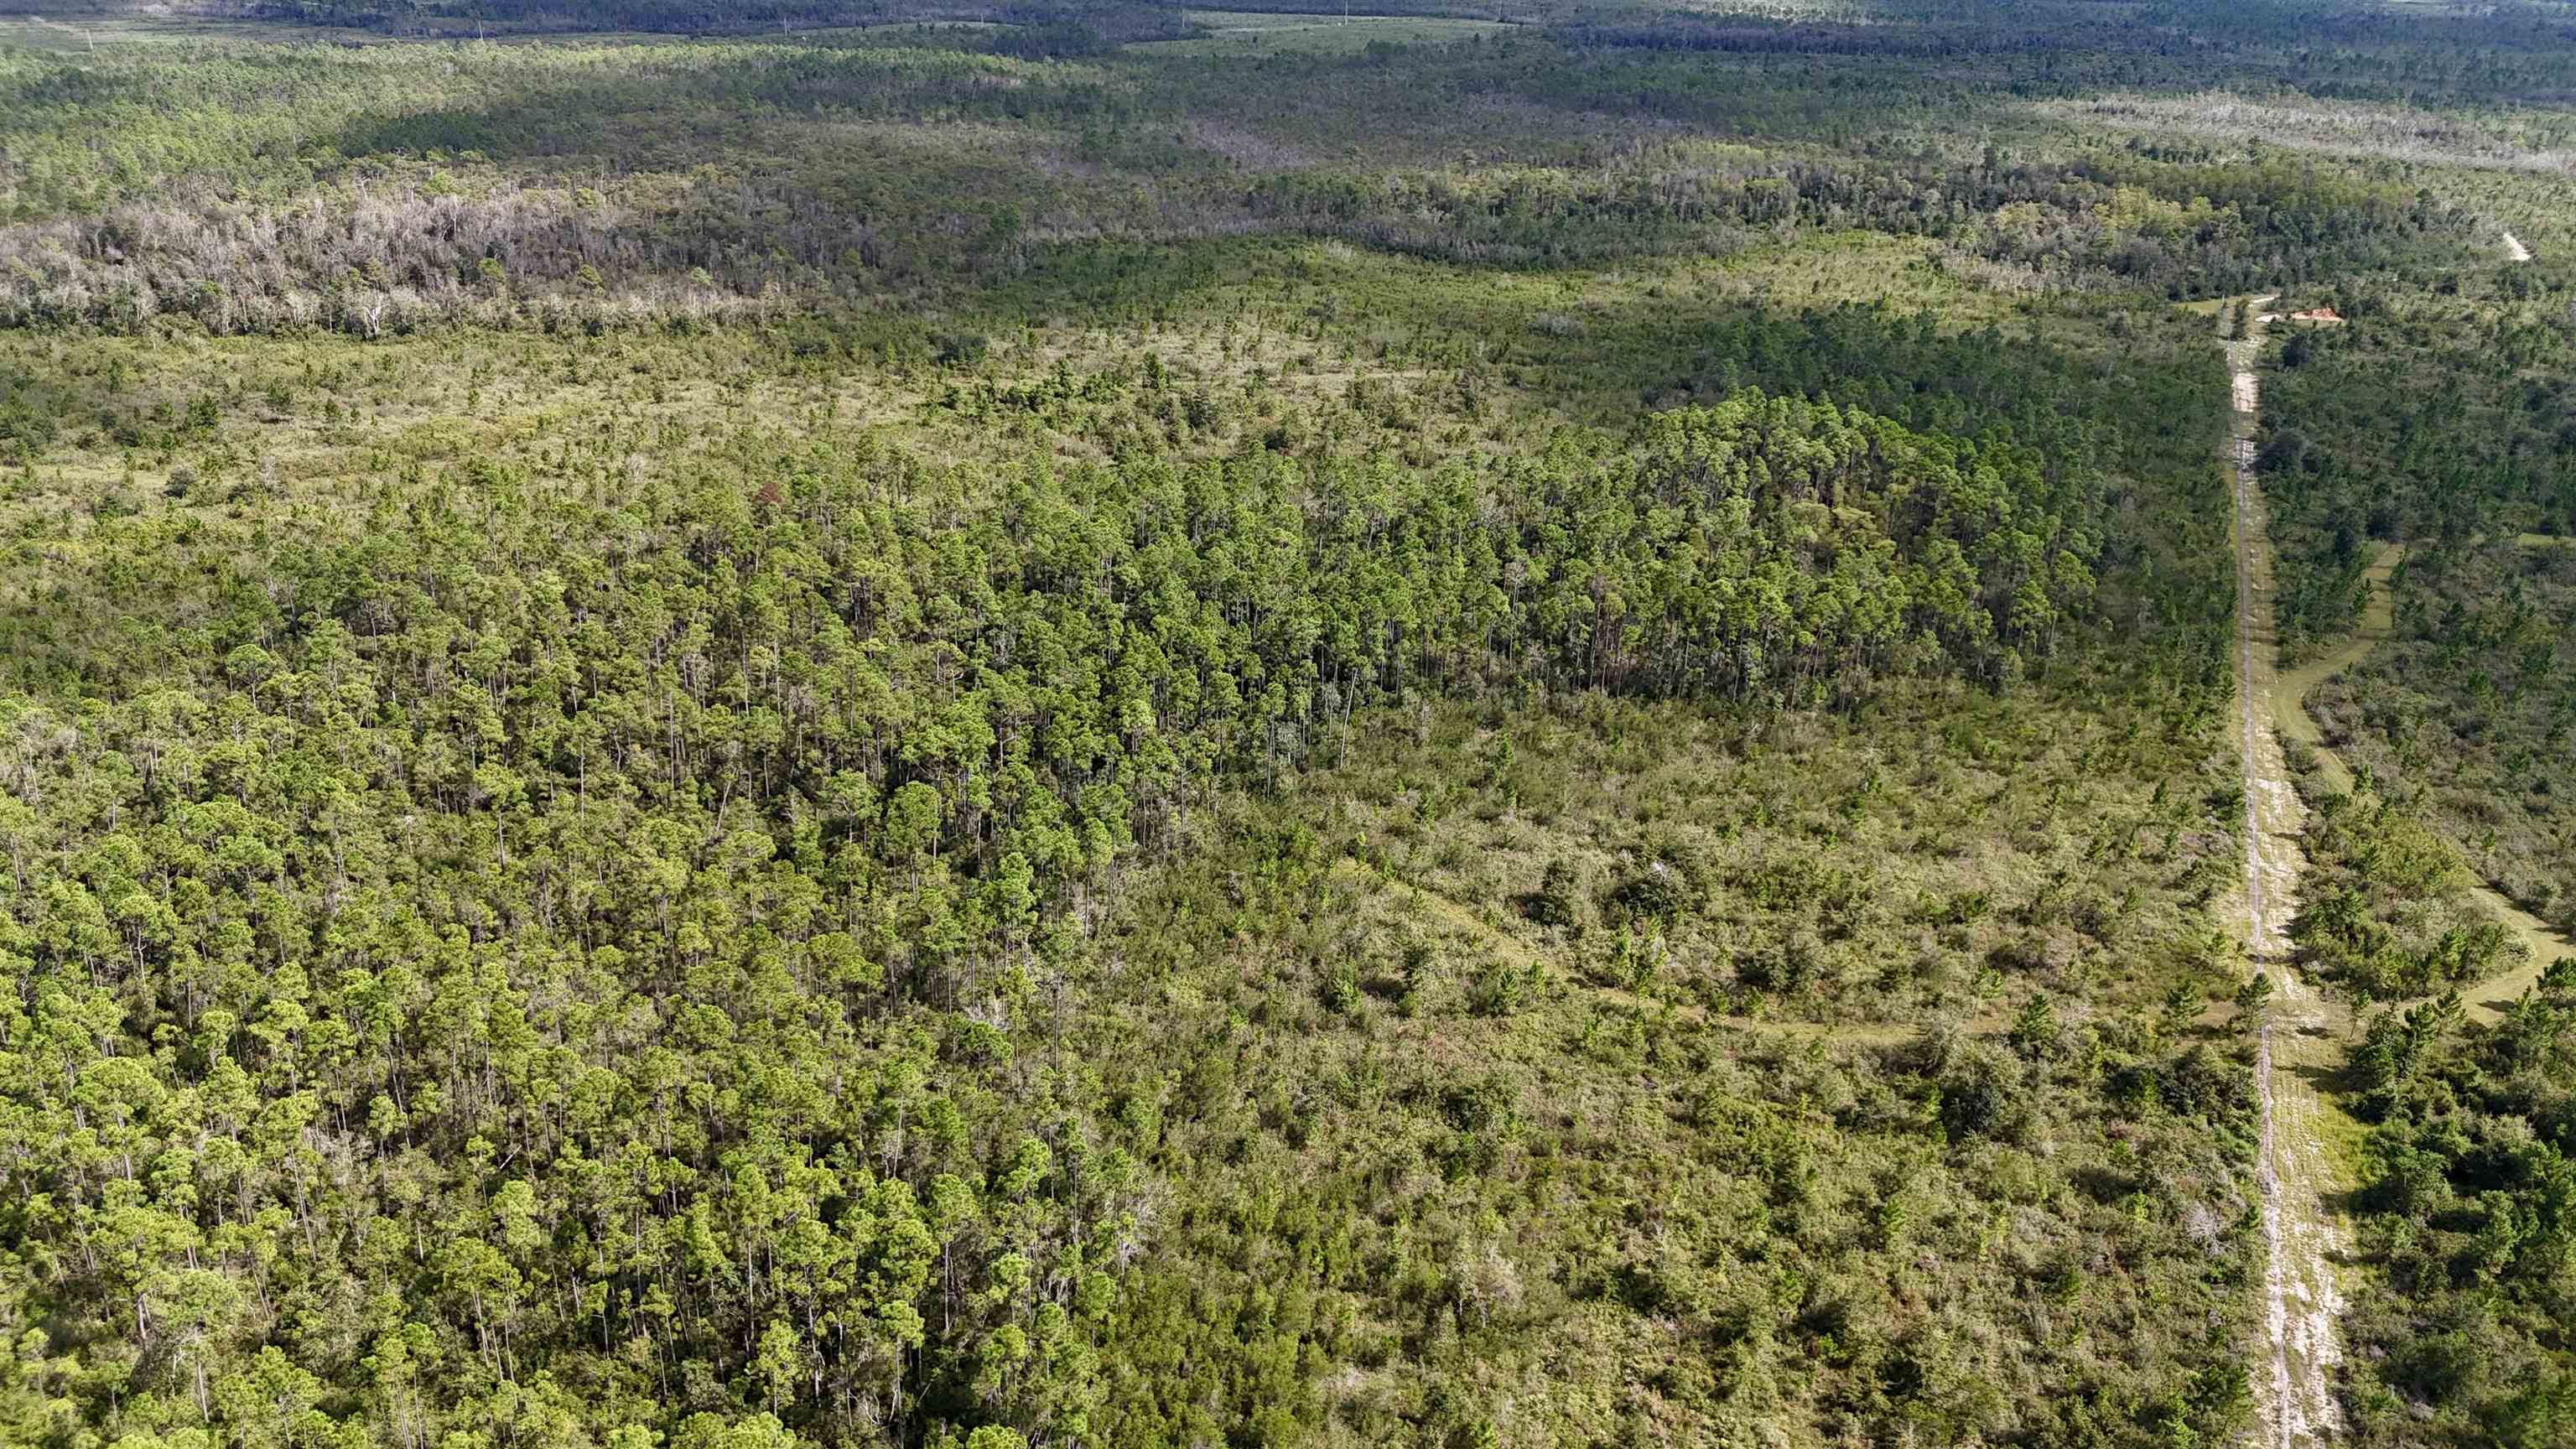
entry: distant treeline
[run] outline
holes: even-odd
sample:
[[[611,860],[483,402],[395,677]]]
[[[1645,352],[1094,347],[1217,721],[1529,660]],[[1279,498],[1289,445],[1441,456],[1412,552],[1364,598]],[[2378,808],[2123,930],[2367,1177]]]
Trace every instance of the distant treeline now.
[[[2072,37],[2055,31],[2013,32],[1966,24],[1896,25],[1769,21],[1757,17],[1651,14],[1582,21],[1550,28],[1551,37],[1571,46],[1750,54],[1790,54],[1900,56],[2035,54],[2066,49]]]
[[[1324,236],[1431,259],[1518,266],[1592,264],[1636,254],[1722,254],[1784,229],[1862,229],[1941,239],[1964,254],[2083,285],[2179,298],[2285,285],[2403,264],[2430,248],[2469,256],[2476,220],[2402,188],[2349,181],[2297,162],[2233,168],[2120,157],[2047,164],[1745,160],[1717,164],[1661,148],[1636,151],[1589,173],[1298,170],[1244,180],[1174,173],[1138,187],[1078,189],[1033,176],[1025,211],[987,195],[790,175],[701,178],[648,190],[501,186],[471,195],[424,167],[271,208],[183,194],[0,229],[0,324],[136,327],[180,316],[223,334],[320,328],[372,336],[461,321],[524,326],[575,313],[597,322],[719,318],[767,294],[811,299],[952,286],[1018,271],[1050,249],[1078,267],[1081,250],[1054,241],[1097,234],[1170,239],[1261,231]],[[513,145],[489,116],[438,114],[390,120],[368,133],[422,148]],[[1099,96],[1028,86],[1011,94],[1074,117],[1108,107]],[[984,72],[961,68],[918,78],[922,89],[975,103]],[[817,71],[809,86],[846,86],[865,105],[855,83]],[[1053,225],[1034,233],[1023,217],[1039,210]]]
[[[685,34],[723,34],[942,22],[975,22],[1009,25],[1085,38],[1090,45],[1110,47],[1134,41],[1182,38],[1199,32],[1181,8],[1130,3],[1078,4],[987,3],[983,0],[745,0],[505,0],[394,5],[362,0],[210,0],[184,7],[192,13],[409,35],[439,35],[492,31],[520,33],[631,31]],[[1058,48],[1044,54],[1084,53]]]

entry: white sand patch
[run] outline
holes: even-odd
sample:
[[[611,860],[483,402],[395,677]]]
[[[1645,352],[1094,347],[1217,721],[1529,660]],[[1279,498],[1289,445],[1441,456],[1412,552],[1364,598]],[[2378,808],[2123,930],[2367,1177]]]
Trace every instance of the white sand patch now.
[[[2239,418],[2234,440],[2240,723],[2246,805],[2247,952],[2277,988],[2258,1038],[2256,1069],[2260,1128],[2258,1175],[2268,1259],[2265,1281],[2269,1373],[2255,1376],[2267,1443],[2286,1449],[2321,1444],[2341,1427],[2331,1370],[2343,1355],[2335,1323],[2342,1306],[2332,1263],[2344,1246],[2343,1228],[2325,1207],[2336,1169],[2322,1137],[2324,1102],[2298,1072],[2273,1070],[2276,1042],[2301,1056],[2328,1022],[2328,1006],[2300,982],[2290,963],[2288,932],[2302,863],[2297,844],[2303,813],[2264,702],[2276,671],[2261,497],[2255,483],[2252,429],[2260,392],[2253,368],[2260,349],[2261,314],[2248,340],[2228,344],[2232,399]]]

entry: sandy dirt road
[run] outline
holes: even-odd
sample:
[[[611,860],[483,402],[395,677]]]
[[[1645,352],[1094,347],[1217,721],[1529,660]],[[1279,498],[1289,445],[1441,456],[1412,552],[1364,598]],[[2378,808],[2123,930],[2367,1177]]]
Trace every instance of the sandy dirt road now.
[[[2317,750],[2319,774],[2330,789],[2350,790],[2354,778],[2303,704],[2311,689],[2358,661],[2393,631],[2390,579],[2403,550],[2389,545],[2366,572],[2371,598],[2361,629],[2338,649],[2293,672],[2279,669],[2266,515],[2254,468],[2260,382],[2257,372],[2267,295],[2243,302],[2247,338],[2226,343],[2230,372],[2238,629],[2239,734],[2246,802],[2245,940],[2249,957],[2276,985],[2258,1040],[2259,1178],[2268,1260],[2265,1283],[2267,1371],[2253,1375],[2264,1442],[2282,1449],[2328,1443],[2341,1425],[2333,1372],[2342,1355],[2336,1320],[2342,1305],[2335,1264],[2350,1244],[2349,1225],[2338,1205],[2352,1186],[2336,1144],[2358,1140],[2362,1130],[2319,1087],[2341,1064],[2351,1014],[2297,975],[2287,931],[2296,911],[2305,809],[2289,779],[2283,742],[2294,741]],[[2482,882],[2472,888],[2481,904],[2531,950],[2519,968],[2462,992],[2474,1019],[2492,1020],[2575,947]],[[2527,547],[2568,546],[2567,539],[2527,535],[2515,541]],[[2512,259],[2526,262],[2532,255],[2507,233]]]
[[[2341,1424],[2332,1373],[2341,1356],[2335,1260],[2348,1243],[2348,1229],[2335,1205],[2348,1189],[2332,1144],[2351,1128],[2316,1085],[2338,1060],[2342,1023],[2331,1003],[2299,977],[2291,964],[2287,929],[2296,907],[2303,808],[2292,785],[2274,721],[2280,684],[2272,619],[2270,554],[2253,466],[2261,324],[2251,318],[2267,297],[2245,303],[2248,339],[2227,344],[2235,422],[2230,442],[2234,471],[2238,636],[2239,736],[2246,798],[2245,940],[2249,956],[2276,984],[2259,1033],[2256,1069],[2260,1127],[2258,1176],[2268,1260],[2265,1281],[2267,1370],[2253,1375],[2265,1443],[2287,1449],[2326,1443]]]

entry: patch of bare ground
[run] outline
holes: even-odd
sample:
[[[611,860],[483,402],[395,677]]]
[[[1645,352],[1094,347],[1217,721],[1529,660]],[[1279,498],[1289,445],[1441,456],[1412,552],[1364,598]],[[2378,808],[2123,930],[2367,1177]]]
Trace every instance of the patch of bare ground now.
[[[2349,1229],[2336,1205],[2352,1187],[2335,1146],[2359,1129],[2317,1086],[2339,1067],[2351,1026],[2349,1013],[2297,975],[2287,934],[2296,906],[2304,807],[2291,783],[2284,741],[2312,750],[2318,780],[2331,789],[2349,791],[2355,780],[2303,703],[2312,688],[2355,664],[2392,631],[2389,580],[2403,550],[2388,545],[2366,572],[2371,596],[2360,630],[2338,648],[2296,670],[2280,670],[2271,602],[2273,584],[2263,502],[2252,461],[2261,387],[2256,370],[2268,296],[2244,301],[2247,339],[2227,343],[2235,421],[2230,447],[2235,475],[2239,720],[2246,803],[2245,936],[2249,957],[2272,976],[2277,988],[2259,1033],[2256,1071],[2260,1108],[2259,1175],[2268,1263],[2265,1280],[2268,1370],[2254,1375],[2264,1441],[2283,1449],[2328,1442],[2341,1426],[2332,1377],[2342,1354],[2336,1320],[2343,1304],[2334,1265],[2350,1244]],[[2531,949],[2519,968],[2464,991],[2474,1017],[2493,1020],[2573,947],[2481,881],[2471,889],[2481,905]],[[2553,546],[2562,540],[2527,536],[2526,546]],[[2518,261],[2529,255],[2507,235]]]
[[[2334,1264],[2350,1235],[2334,1205],[2348,1188],[2331,1144],[2346,1125],[2316,1084],[2334,1066],[2343,1023],[2330,1001],[2299,979],[2290,959],[2287,933],[2302,861],[2297,847],[2303,814],[2273,722],[2278,709],[2277,638],[2272,624],[2270,558],[2259,491],[2255,486],[2252,434],[2260,386],[2253,367],[2260,348],[2261,322],[2252,321],[2246,340],[2228,343],[2233,403],[2238,620],[2239,732],[2246,802],[2245,938],[2248,954],[2277,984],[2258,1036],[2256,1069],[2260,1130],[2258,1175],[2268,1262],[2265,1279],[2267,1369],[2253,1375],[2266,1441],[2283,1449],[2326,1442],[2341,1424],[2331,1376],[2342,1354],[2336,1321],[2342,1302]],[[2270,298],[2244,303],[2248,315]]]

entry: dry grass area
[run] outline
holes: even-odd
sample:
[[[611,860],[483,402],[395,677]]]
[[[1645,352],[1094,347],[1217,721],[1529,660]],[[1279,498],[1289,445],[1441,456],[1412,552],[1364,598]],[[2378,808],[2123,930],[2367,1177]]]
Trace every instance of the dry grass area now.
[[[1512,27],[1493,21],[1448,18],[1271,12],[1190,11],[1187,18],[1209,33],[1194,39],[1150,42],[1135,47],[1146,54],[1255,58],[1271,54],[1344,54],[1366,49],[1371,44],[1443,44],[1506,32]]]
[[[2576,115],[2520,111],[2440,112],[2404,106],[2317,102],[2298,98],[2255,99],[2215,90],[2190,96],[2114,94],[2095,99],[2039,102],[2032,109],[2052,119],[2117,130],[2198,136],[2337,155],[2563,175],[2576,169]]]

